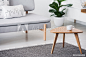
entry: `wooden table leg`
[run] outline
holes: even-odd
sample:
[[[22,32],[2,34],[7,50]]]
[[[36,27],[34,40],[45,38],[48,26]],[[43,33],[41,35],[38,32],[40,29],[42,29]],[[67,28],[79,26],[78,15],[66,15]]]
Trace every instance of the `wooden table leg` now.
[[[64,47],[65,37],[65,33],[63,33],[63,49]]]
[[[28,31],[24,31],[26,32],[26,41],[28,41]]]
[[[46,24],[44,24],[44,39],[46,42]]]
[[[79,47],[80,52],[82,55],[82,52],[79,40],[78,33],[74,33],[77,41],[77,43]]]
[[[76,19],[74,19],[74,23],[76,23]]]
[[[57,40],[58,34],[59,33],[56,33],[54,41],[51,52],[52,55],[53,53],[53,51]]]

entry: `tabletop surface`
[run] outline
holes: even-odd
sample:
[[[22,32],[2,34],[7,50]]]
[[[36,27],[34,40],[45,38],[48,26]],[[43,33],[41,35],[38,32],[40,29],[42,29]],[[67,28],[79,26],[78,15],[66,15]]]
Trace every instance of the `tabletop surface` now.
[[[66,26],[61,26],[63,27],[59,27],[51,30],[50,32],[53,33],[83,33],[83,31],[75,28],[74,27],[71,31],[67,30]]]

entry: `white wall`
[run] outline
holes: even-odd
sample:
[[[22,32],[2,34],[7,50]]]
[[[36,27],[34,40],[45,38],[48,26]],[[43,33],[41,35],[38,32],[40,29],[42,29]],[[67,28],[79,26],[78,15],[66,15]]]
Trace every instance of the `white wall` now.
[[[73,9],[72,7],[69,11],[68,9],[68,14],[69,18],[67,18],[71,21],[72,19],[72,22],[74,18],[75,19],[78,21],[76,22],[84,25],[86,25],[86,14],[81,12],[81,10],[83,7],[81,5],[81,1],[79,0],[70,0],[72,1],[68,0],[67,1],[67,3],[72,3],[73,5]]]
[[[73,7],[76,8],[81,9],[82,8],[81,4],[81,0],[66,0],[68,4],[69,3],[73,4]]]
[[[42,15],[48,17],[50,17],[49,8],[49,4],[53,2],[51,1],[55,1],[53,0],[34,0],[35,4],[35,10],[30,12],[32,12],[40,15]],[[65,0],[68,1],[64,3],[72,3],[74,8],[78,8],[81,9],[82,7],[81,8],[81,4],[80,0]]]
[[[53,2],[51,1],[55,1],[53,0],[34,0],[35,4],[35,10],[30,12],[34,13],[45,16],[50,18],[49,8],[49,4]],[[81,10],[80,9],[82,8],[80,0],[66,0],[68,1],[64,3],[72,3],[74,8]],[[70,21],[71,19],[72,18],[69,19]],[[51,19],[53,19],[52,17]],[[74,12],[73,11],[73,13],[74,13]],[[76,12],[75,11],[75,13],[76,13]],[[80,13],[79,12],[79,14],[80,14]],[[83,18],[84,18],[84,17],[83,16]],[[72,20],[73,20],[74,19],[72,19]],[[78,21],[78,23],[79,23],[79,22]],[[81,23],[81,22],[80,21],[80,23]]]
[[[48,17],[50,17],[49,12],[49,4],[54,0],[34,0],[35,2],[35,10],[31,12],[41,15]]]
[[[49,13],[48,9],[49,11],[49,4],[53,2],[51,1],[55,1],[53,0],[34,0],[35,4],[35,10],[31,12],[41,15],[48,17],[50,17]],[[73,5],[73,7],[78,8],[80,9],[81,7],[82,9],[80,0],[67,0],[66,4],[67,3],[72,3]]]

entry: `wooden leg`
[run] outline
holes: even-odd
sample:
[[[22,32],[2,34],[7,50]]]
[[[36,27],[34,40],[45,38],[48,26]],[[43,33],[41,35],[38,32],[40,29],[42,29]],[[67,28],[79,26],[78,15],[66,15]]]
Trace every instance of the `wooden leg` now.
[[[56,34],[53,45],[52,47],[51,54],[53,54],[54,48],[57,40],[58,34]]]
[[[26,32],[26,42],[28,39],[28,31],[24,31]]]
[[[64,49],[65,37],[65,33],[63,33],[63,47]]]
[[[79,47],[80,52],[82,55],[82,52],[79,40],[78,33],[75,33],[75,38],[76,36],[77,43]]]
[[[63,25],[64,27],[64,22]]]
[[[26,14],[28,14],[28,11],[26,11]]]
[[[74,18],[74,23],[76,23],[76,20]]]
[[[46,24],[44,24],[44,39],[46,42]]]
[[[44,31],[44,29],[40,29],[38,30]]]

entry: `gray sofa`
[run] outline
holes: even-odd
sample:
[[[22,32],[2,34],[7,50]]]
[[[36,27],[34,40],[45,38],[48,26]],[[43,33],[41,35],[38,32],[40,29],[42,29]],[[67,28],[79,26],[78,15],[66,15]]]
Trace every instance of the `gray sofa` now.
[[[27,14],[25,17],[16,18],[8,19],[0,19],[0,33],[14,32],[21,31],[23,30],[27,32],[25,33],[28,33],[28,30],[34,30],[39,29],[43,31],[44,31],[44,40],[46,40],[46,28],[50,28],[51,26],[50,19],[42,16],[40,15],[39,15],[32,13],[28,13],[28,11],[30,11],[34,10],[35,6],[34,4],[34,0],[9,0],[9,4],[10,6],[22,4],[23,5],[25,10]],[[27,36],[26,39],[28,39]]]

